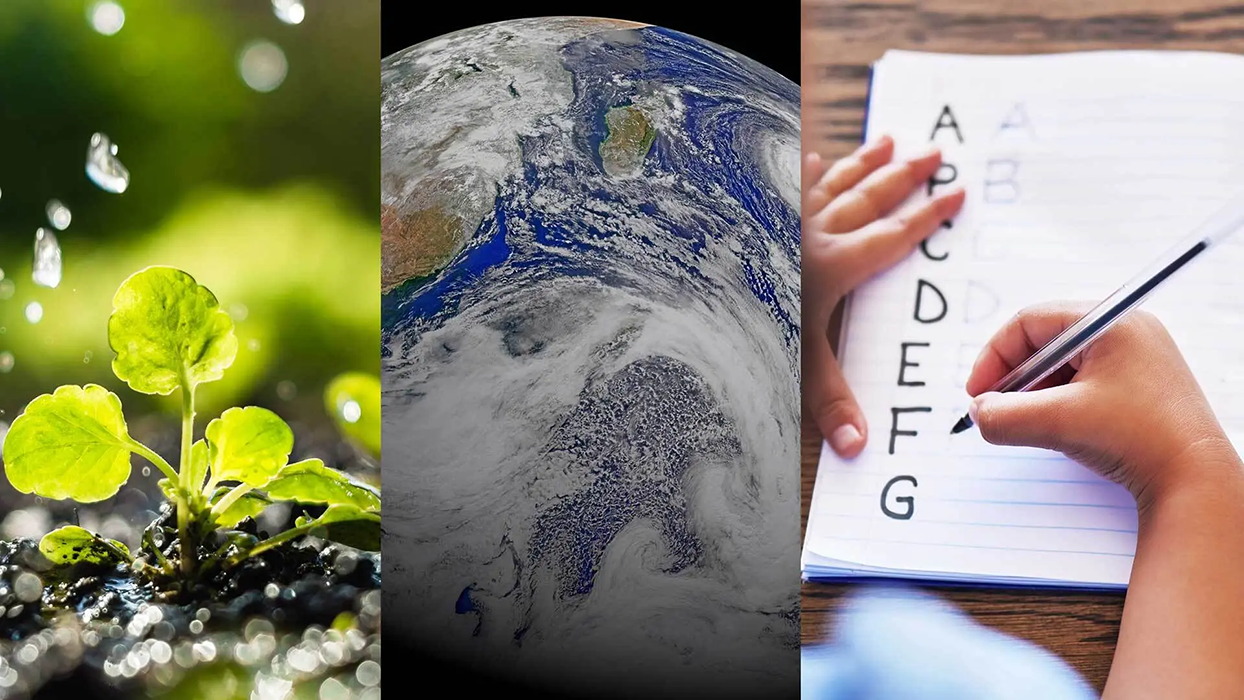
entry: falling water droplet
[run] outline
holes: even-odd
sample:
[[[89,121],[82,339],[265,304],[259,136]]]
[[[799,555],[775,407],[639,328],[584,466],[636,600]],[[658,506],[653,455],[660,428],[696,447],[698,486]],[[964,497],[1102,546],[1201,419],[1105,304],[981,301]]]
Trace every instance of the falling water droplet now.
[[[238,69],[243,81],[251,88],[259,92],[269,92],[280,86],[287,74],[288,64],[282,50],[273,43],[263,40],[257,40],[244,47],[238,58]]]
[[[89,350],[85,352],[83,363],[89,363],[93,356],[93,352]]]
[[[297,394],[297,387],[295,383],[289,380],[281,380],[276,386],[276,390],[278,397],[285,401],[289,401],[295,398]]]
[[[25,308],[25,318],[32,324],[37,324],[43,319],[43,309],[40,303],[36,301],[31,301]]]
[[[127,189],[130,178],[129,172],[116,157],[118,150],[117,146],[111,142],[107,136],[101,133],[95,133],[91,139],[86,162],[86,174],[95,184],[105,191],[113,193],[122,193]]]
[[[4,279],[0,281],[0,300],[6,300],[12,298],[15,292],[15,284],[12,280]]]
[[[36,231],[34,247],[34,261],[32,271],[32,278],[35,284],[43,287],[54,288],[59,285],[62,275],[62,262],[61,249],[54,233],[47,229],[41,227]]]
[[[347,401],[342,405],[340,410],[342,418],[349,423],[356,423],[361,417],[361,405],[356,401],[352,399]]]
[[[72,218],[71,212],[63,203],[56,199],[51,199],[46,206],[46,213],[50,224],[59,231],[63,231],[70,225]]]
[[[151,470],[150,472],[150,467],[146,465],[144,465],[141,470],[142,476],[146,477],[150,476]]]
[[[123,8],[115,2],[104,0],[93,4],[88,8],[87,17],[89,22],[94,30],[106,36],[113,36],[124,26],[125,16]]]
[[[254,352],[259,350],[261,346],[261,342],[257,339],[253,338],[247,342],[247,347],[250,351]]]
[[[272,4],[274,13],[279,20],[287,24],[293,25],[300,24],[303,20],[305,16],[305,8],[300,0],[272,0]]]
[[[12,352],[8,351],[0,352],[0,372],[7,373],[13,369],[15,362],[15,358]]]

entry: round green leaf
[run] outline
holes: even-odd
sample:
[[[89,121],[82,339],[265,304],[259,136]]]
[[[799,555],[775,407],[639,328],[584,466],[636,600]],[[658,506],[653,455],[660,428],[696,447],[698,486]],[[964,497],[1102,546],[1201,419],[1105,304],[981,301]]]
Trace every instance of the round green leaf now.
[[[374,456],[379,456],[381,448],[381,387],[379,379],[372,375],[356,372],[351,372],[337,376],[327,387],[325,393],[326,408],[343,434],[355,441]]]
[[[130,454],[133,444],[128,434],[119,398],[101,386],[90,384],[83,387],[68,385],[57,388],[53,394],[41,395],[29,403],[22,415],[14,421],[4,441],[3,450],[6,476],[18,491],[55,499],[70,498],[79,502],[96,502],[115,495],[131,474]]]
[[[215,481],[239,481],[255,486],[263,486],[286,465],[293,443],[293,432],[279,416],[264,408],[251,406],[244,408],[231,408],[209,423],[206,432],[211,470]]]
[[[112,364],[114,373],[136,391],[148,394],[168,394],[179,387],[188,389],[201,383],[220,379],[224,370],[232,364],[238,348],[231,318],[221,309],[215,296],[188,274],[175,268],[155,266],[137,272],[122,283],[113,298],[113,311],[108,324],[109,345],[117,355]]]
[[[346,505],[331,505],[317,518],[311,519],[304,516],[296,521],[297,526],[313,525],[312,533],[355,548],[371,551],[380,551],[381,525],[380,514],[364,511],[354,506]]]
[[[347,475],[327,467],[318,459],[309,459],[285,466],[275,478],[264,487],[268,496],[274,499],[294,501],[304,503],[322,503],[332,505],[351,505],[365,511],[378,511],[381,506],[380,497],[371,487],[352,479]]]
[[[39,548],[42,553],[55,564],[64,565],[84,563],[97,564],[114,564],[132,561],[132,557],[127,547],[120,542],[103,538],[78,526],[65,526],[46,534],[40,541]]]

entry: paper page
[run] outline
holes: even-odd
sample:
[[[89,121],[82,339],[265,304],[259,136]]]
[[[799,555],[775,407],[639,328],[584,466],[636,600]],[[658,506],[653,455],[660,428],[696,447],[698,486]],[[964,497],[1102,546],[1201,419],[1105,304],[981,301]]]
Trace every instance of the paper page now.
[[[839,358],[869,422],[870,440],[861,457],[845,462],[826,449],[822,455],[804,547],[812,555],[912,573],[947,573],[966,578],[1022,577],[1100,585],[1126,585],[1135,548],[1136,512],[1128,492],[1053,452],[987,445],[975,429],[953,437],[949,431],[969,403],[963,384],[983,343],[1020,308],[1058,298],[1100,301],[1244,190],[1244,106],[1244,57],[1197,53],[1110,52],[1020,57],[972,57],[890,52],[875,67],[867,128],[870,138],[890,133],[899,145],[896,157],[909,157],[935,143],[943,149],[945,162],[932,191],[963,184],[969,195],[961,215],[898,266],[859,288],[852,297]],[[1212,249],[1144,303],[1167,324],[1230,435],[1244,437],[1244,345],[1223,342],[1244,320],[1243,236]],[[906,206],[928,199],[924,190]]]

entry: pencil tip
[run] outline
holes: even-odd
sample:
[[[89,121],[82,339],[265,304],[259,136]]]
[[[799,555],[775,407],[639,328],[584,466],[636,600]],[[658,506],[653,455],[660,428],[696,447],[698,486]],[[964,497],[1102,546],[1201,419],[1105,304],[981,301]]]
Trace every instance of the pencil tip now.
[[[952,427],[951,434],[954,435],[965,431],[973,425],[973,422],[969,416],[964,416]]]

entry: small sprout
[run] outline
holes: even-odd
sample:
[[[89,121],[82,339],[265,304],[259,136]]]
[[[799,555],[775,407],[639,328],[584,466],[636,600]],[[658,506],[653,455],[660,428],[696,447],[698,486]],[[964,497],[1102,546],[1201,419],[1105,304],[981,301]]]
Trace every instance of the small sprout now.
[[[49,560],[59,565],[93,564],[100,565],[131,564],[134,559],[125,545],[119,541],[106,539],[78,526],[65,526],[51,532],[44,536],[39,543],[39,549]]]
[[[351,372],[337,376],[327,387],[325,393],[326,408],[341,432],[374,456],[379,456],[381,448],[381,420],[380,415],[381,387],[379,379],[372,375],[356,372]]]
[[[176,510],[178,539],[175,550],[167,545],[160,520],[146,528],[141,555],[136,560],[122,544],[75,526],[63,527],[43,537],[39,549],[56,565],[126,563],[143,572],[191,579],[219,566],[228,567],[301,536],[315,534],[365,549],[379,549],[380,493],[314,459],[289,464],[294,438],[289,425],[272,411],[256,406],[230,408],[207,425],[204,440],[193,441],[195,388],[202,383],[221,378],[237,353],[233,324],[212,293],[183,271],[153,266],[130,276],[117,291],[108,325],[109,345],[114,351],[113,372],[138,393],[168,394],[180,389],[182,401],[181,449],[177,468],[128,434],[119,397],[100,386],[63,386],[30,402],[4,437],[5,472],[15,489],[49,498],[95,503],[115,495],[131,476],[131,454],[137,454],[164,472],[157,485]],[[328,507],[318,518],[300,517],[295,527],[263,540],[231,529],[246,518],[256,516],[275,500]],[[375,422],[357,438],[379,450],[379,386],[353,380],[343,385],[342,394],[364,403],[344,416],[353,424]],[[199,561],[198,542],[218,550]]]

